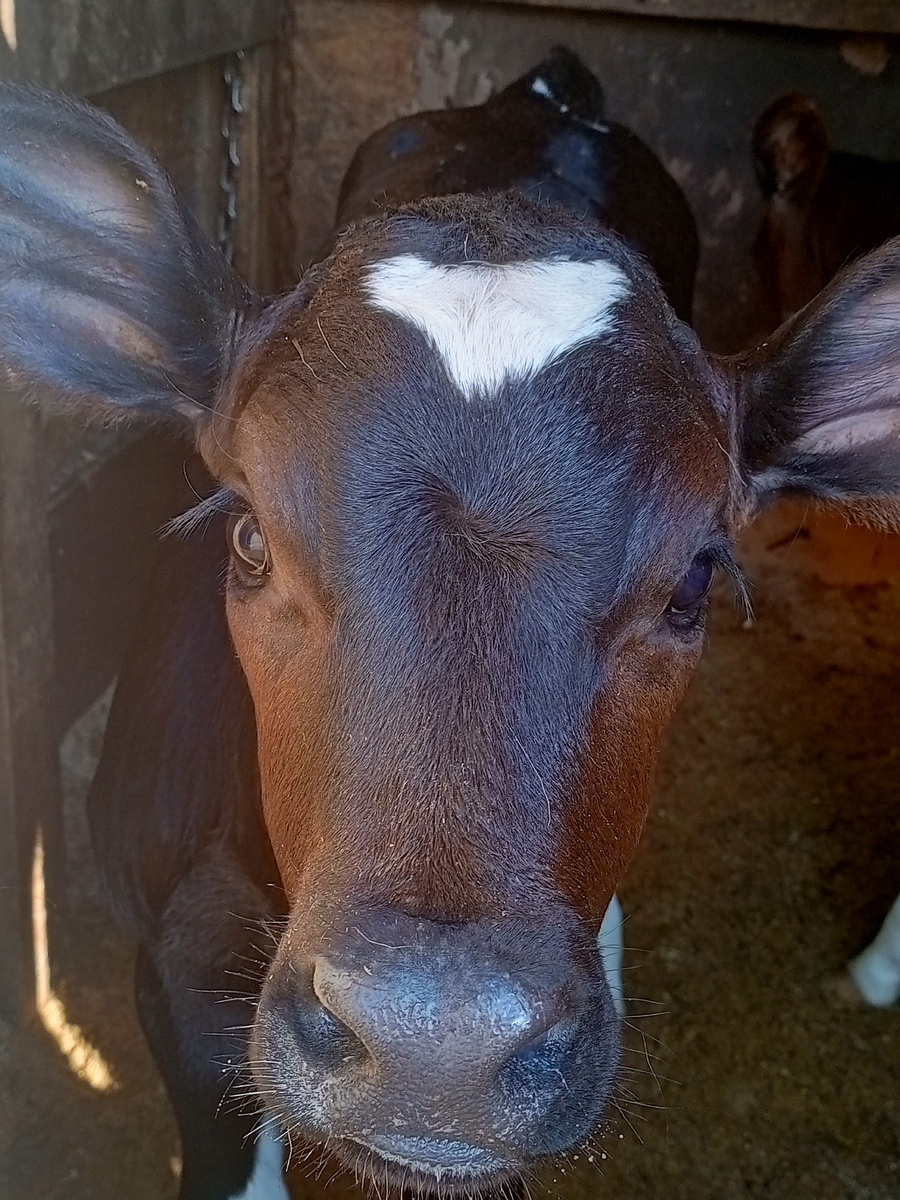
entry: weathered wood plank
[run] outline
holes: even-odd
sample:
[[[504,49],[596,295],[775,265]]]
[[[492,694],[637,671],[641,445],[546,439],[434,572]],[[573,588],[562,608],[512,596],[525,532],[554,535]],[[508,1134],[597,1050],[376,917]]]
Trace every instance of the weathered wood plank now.
[[[292,31],[283,48],[291,57],[291,73],[278,83],[291,91],[293,109],[290,129],[285,130],[289,148],[290,203],[285,217],[293,222],[286,235],[277,230],[282,258],[294,281],[326,242],[332,229],[339,183],[359,143],[387,121],[424,105],[418,89],[418,62],[421,51],[420,21],[425,5],[396,0],[295,0],[291,7]]]
[[[745,22],[851,32],[900,33],[900,4],[895,0],[488,0],[496,4],[661,17],[719,21]]]
[[[274,112],[275,56],[272,46],[261,46],[244,54],[241,69],[240,103],[242,111],[238,128],[238,159],[236,179],[236,217],[233,233],[234,264],[242,277],[256,289],[264,293],[278,290],[280,283],[277,267],[272,258],[273,239],[271,234],[280,218],[273,205],[274,176],[279,167],[273,138]]]
[[[103,90],[132,80],[144,78],[264,42],[276,37],[279,16],[277,0],[130,0],[17,0],[16,5],[0,5],[0,77],[27,80],[84,94]]]

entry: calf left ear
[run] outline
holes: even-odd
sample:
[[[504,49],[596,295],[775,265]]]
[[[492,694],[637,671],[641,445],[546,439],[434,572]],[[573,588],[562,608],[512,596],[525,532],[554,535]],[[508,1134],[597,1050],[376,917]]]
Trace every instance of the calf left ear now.
[[[64,413],[77,413],[104,421],[138,416],[195,429],[206,419],[227,376],[238,326],[256,302],[243,283],[197,226],[158,164],[106,114],[70,97],[11,84],[0,84],[0,368],[13,383]]]
[[[900,524],[900,240],[892,240],[841,274],[816,298],[755,351],[730,361],[740,463],[755,505],[777,492],[800,492],[861,510],[868,518],[892,525]]]

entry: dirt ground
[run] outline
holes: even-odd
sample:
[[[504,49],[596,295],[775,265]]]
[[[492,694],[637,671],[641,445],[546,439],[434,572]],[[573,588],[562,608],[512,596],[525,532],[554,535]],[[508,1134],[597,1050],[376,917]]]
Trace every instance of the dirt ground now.
[[[831,998],[827,981],[873,932],[900,884],[900,731],[896,699],[900,674],[900,561],[895,542],[851,535],[831,557],[818,550],[818,527],[798,508],[779,513],[751,535],[743,556],[754,582],[755,624],[748,626],[723,583],[716,594],[707,654],[669,736],[660,767],[654,811],[637,861],[622,890],[627,919],[630,1044],[620,1100],[624,1111],[589,1153],[581,1152],[531,1186],[534,1196],[660,1200],[894,1200],[900,1196],[900,1012],[844,1008]],[[131,948],[113,929],[94,892],[79,806],[79,779],[96,743],[96,719],[68,740],[73,929],[67,944],[52,947],[67,1022],[78,1026],[110,1066],[115,1088],[101,1093],[79,1080],[44,1031],[0,1028],[0,1200],[164,1200],[177,1192],[178,1145],[165,1097],[136,1025],[130,989]],[[296,1197],[317,1197],[332,1171],[295,1178]],[[842,585],[827,585],[808,570],[811,562],[830,578],[845,577]],[[352,1195],[346,1180],[336,1179],[328,1195]]]

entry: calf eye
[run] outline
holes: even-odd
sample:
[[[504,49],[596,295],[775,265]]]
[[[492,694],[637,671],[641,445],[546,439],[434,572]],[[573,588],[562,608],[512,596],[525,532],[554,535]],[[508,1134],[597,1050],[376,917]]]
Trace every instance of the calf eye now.
[[[251,513],[244,513],[231,517],[228,530],[231,549],[242,570],[255,577],[262,577],[268,574],[270,570],[268,549],[258,519]]]
[[[710,588],[713,575],[713,559],[706,553],[697,556],[673,592],[666,609],[667,614],[675,617],[688,618],[695,615]]]

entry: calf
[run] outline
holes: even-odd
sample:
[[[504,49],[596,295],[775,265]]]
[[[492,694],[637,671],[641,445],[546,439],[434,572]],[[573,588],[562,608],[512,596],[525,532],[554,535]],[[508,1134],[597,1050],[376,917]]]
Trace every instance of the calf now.
[[[78,102],[14,87],[0,89],[0,358],[11,381],[68,412],[173,423],[190,437],[219,487],[191,518],[185,542],[172,542],[122,675],[90,809],[97,858],[119,915],[139,937],[138,1008],[178,1116],[183,1143],[182,1200],[282,1196],[280,1139],[321,1145],[368,1180],[467,1195],[513,1178],[594,1134],[616,1082],[620,1026],[598,952],[597,933],[644,825],[658,741],[702,651],[707,593],[716,565],[735,575],[732,538],[761,504],[782,490],[889,507],[900,483],[900,243],[861,263],[755,353],[729,361],[704,354],[644,258],[608,226],[607,164],[624,187],[634,160],[659,208],[642,246],[695,245],[685,202],[650,153],[603,118],[593,80],[560,54],[478,109],[404,119],[360,151],[344,193],[344,215],[356,218],[288,296],[254,296],[205,240],[159,169],[109,118]],[[220,1068],[247,1059],[233,1104]],[[669,287],[684,314],[690,274]]]
[[[755,248],[773,327],[803,307],[843,266],[900,233],[900,164],[832,150],[825,124],[813,98],[803,93],[793,93],[777,99],[762,114],[755,125],[752,142],[756,174],[767,205]]]
[[[761,114],[753,133],[753,150],[757,174],[767,205],[757,242],[757,259],[775,325],[805,305],[848,263],[900,233],[900,164],[831,150],[825,124],[811,96],[795,92],[776,101]],[[894,904],[873,943],[849,964],[850,979],[860,995],[872,1005],[890,1005],[900,999],[900,898]]]

